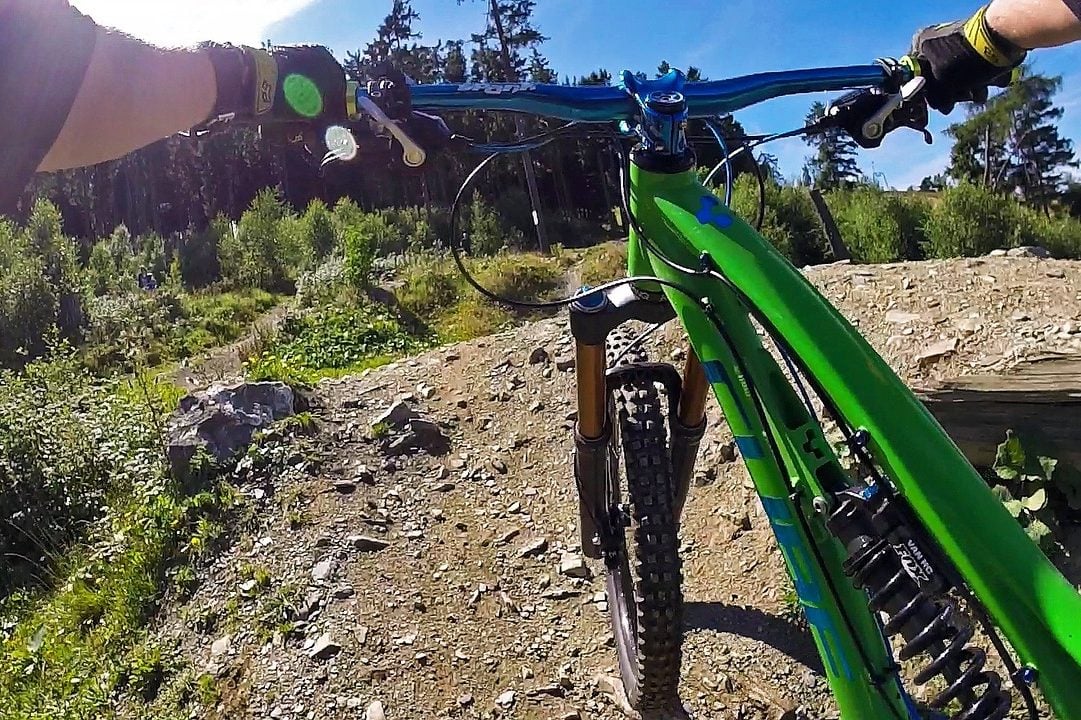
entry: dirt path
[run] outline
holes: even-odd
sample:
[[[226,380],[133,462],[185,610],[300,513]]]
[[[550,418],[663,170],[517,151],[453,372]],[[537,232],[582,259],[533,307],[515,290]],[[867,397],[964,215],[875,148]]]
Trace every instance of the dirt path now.
[[[156,631],[160,640],[210,677],[219,699],[192,711],[192,718],[461,718],[616,719],[624,716],[606,689],[616,671],[599,568],[586,578],[560,575],[560,560],[578,553],[575,494],[569,462],[574,393],[572,372],[558,370],[555,362],[529,364],[531,353],[540,346],[555,360],[571,351],[564,319],[552,319],[427,354],[356,376],[319,385],[318,435],[297,450],[284,473],[243,487],[257,511],[252,525],[231,549],[201,573],[202,584],[191,599],[170,609]],[[683,696],[695,719],[831,718],[832,704],[815,652],[795,610],[776,544],[740,463],[723,461],[730,438],[713,409],[700,463],[719,470],[693,489],[682,528],[687,600]],[[993,259],[866,268],[838,266],[815,270],[810,276],[909,382],[1005,367],[1030,353],[1081,348],[1081,264]],[[391,454],[372,435],[372,419],[402,397],[446,434],[448,447]],[[954,350],[930,361],[916,359],[941,340],[954,341]],[[663,335],[651,342],[654,357],[669,357],[676,347]]]

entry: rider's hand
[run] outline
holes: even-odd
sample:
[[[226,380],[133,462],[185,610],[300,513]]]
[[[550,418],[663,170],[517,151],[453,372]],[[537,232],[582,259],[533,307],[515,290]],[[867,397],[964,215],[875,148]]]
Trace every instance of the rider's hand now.
[[[225,46],[208,46],[207,50],[214,66],[218,85],[217,102],[211,120],[232,116],[235,121],[263,125],[327,126],[344,122],[346,118],[346,77],[342,67],[324,46],[279,46],[268,49]]]
[[[957,102],[986,100],[988,86],[1004,86],[1008,84],[1013,69],[1019,66],[1026,58],[1026,51],[1000,35],[987,23],[985,6],[968,20],[928,27],[915,35],[910,56],[919,62],[921,73],[927,80],[926,97],[929,105],[945,114],[950,113]]]

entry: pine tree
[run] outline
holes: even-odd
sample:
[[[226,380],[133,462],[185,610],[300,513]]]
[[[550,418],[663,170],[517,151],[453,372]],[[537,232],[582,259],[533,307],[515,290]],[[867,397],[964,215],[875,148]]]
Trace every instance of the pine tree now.
[[[364,50],[348,53],[344,66],[348,72],[358,79],[368,77],[375,69],[388,64],[418,82],[433,82],[438,75],[440,63],[438,46],[424,46],[414,42],[421,35],[414,31],[414,23],[421,18],[411,5],[411,0],[394,0],[391,10],[377,30],[376,38],[369,43]]]
[[[447,83],[460,84],[465,82],[467,77],[467,62],[463,47],[463,42],[459,40],[447,42],[443,63],[442,80]]]
[[[574,83],[575,84],[585,86],[610,86],[612,82],[612,76],[610,72],[605,69],[601,68],[591,72],[586,76]]]
[[[535,61],[533,53],[547,39],[532,24],[532,15],[535,5],[534,0],[488,0],[489,9],[487,27],[483,33],[471,35],[474,45],[472,75],[476,81],[515,82],[527,76],[531,63]],[[525,52],[531,53],[527,59]]]
[[[817,150],[815,156],[808,161],[804,169],[804,178],[809,178],[815,186],[821,189],[833,189],[853,184],[859,180],[860,174],[855,158],[857,146],[855,142],[840,129],[809,135],[805,138],[806,142]],[[810,125],[822,118],[826,109],[822,102],[814,102],[806,118],[806,124]]]
[[[971,113],[967,119],[950,127],[947,132],[956,139],[948,172],[954,179],[975,182],[999,191],[1017,194],[1036,205],[1046,208],[1054,198],[1062,193],[1065,185],[1064,168],[1077,167],[1072,141],[1060,135],[1057,126],[1064,111],[1053,104],[1053,97],[1061,86],[1061,78],[1026,73],[1022,80]]]

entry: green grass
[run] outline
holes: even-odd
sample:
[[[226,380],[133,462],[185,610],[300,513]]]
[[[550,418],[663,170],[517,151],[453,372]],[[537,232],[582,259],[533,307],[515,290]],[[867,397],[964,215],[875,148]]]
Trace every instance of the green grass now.
[[[162,683],[178,666],[163,649],[148,643],[143,628],[156,610],[172,577],[200,553],[193,541],[201,522],[229,511],[237,496],[226,487],[189,496],[175,483],[165,479],[162,467],[157,478],[148,479],[125,503],[118,504],[95,538],[85,549],[69,554],[58,574],[68,579],[53,590],[35,597],[24,594],[8,599],[0,610],[0,617],[18,620],[0,644],[0,703],[6,719],[17,720],[113,716],[118,692],[126,691],[138,698],[152,699]]]
[[[186,319],[175,341],[178,356],[187,357],[209,348],[233,342],[248,332],[253,322],[280,302],[283,297],[261,290],[248,289],[219,293],[208,292],[181,296],[182,311]]]
[[[581,282],[586,285],[596,286],[626,276],[628,257],[628,245],[624,242],[608,242],[589,248],[583,252],[579,267]]]
[[[451,259],[430,257],[413,263],[404,269],[398,296],[401,306],[424,321],[443,342],[455,342],[493,333],[525,316],[484,299],[461,276]],[[530,253],[503,254],[467,261],[467,267],[482,286],[501,296],[517,300],[532,301],[550,298],[561,290],[565,271],[570,262],[568,256],[548,257]]]

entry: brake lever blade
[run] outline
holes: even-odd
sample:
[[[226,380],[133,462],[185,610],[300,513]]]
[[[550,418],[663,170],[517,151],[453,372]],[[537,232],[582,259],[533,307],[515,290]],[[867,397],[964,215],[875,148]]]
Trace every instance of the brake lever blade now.
[[[916,77],[905,84],[898,93],[889,96],[888,101],[870,118],[862,125],[862,131],[865,137],[872,140],[877,140],[885,134],[889,118],[901,107],[919,96],[926,84],[926,79],[922,77]],[[923,131],[926,139],[929,135],[924,128],[913,128]]]
[[[371,98],[365,97],[357,97],[357,104],[367,113],[384,129],[391,133],[403,148],[403,163],[410,168],[420,168],[426,161],[426,152],[396,123],[387,116]]]

